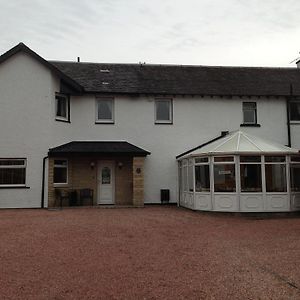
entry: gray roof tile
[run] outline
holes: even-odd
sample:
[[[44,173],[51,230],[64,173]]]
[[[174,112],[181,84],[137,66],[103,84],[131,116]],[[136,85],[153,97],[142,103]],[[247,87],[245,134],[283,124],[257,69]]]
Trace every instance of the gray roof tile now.
[[[248,67],[220,67],[198,66],[126,64],[76,63],[78,62],[64,62],[52,61],[51,63],[65,74],[73,79],[84,88],[85,92],[99,93],[142,94],[167,94],[171,95],[176,94],[200,95],[249,96],[285,96],[290,95],[290,88],[292,84],[294,95],[300,95],[300,69],[294,68],[270,68]],[[109,70],[109,72],[104,72],[100,70]]]

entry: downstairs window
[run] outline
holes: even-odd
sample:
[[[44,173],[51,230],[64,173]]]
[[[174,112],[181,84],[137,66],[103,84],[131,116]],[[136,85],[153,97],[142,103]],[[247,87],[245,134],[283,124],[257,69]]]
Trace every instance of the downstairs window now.
[[[54,160],[54,184],[67,184],[68,182],[68,164],[67,160],[59,159],[61,160]]]
[[[12,187],[25,186],[26,180],[26,159],[0,159],[0,187]]]

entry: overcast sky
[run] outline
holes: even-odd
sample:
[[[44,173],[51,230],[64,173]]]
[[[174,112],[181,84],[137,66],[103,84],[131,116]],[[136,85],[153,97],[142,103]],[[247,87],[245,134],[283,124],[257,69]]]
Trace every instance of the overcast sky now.
[[[177,0],[27,0],[0,0],[0,50],[1,54],[21,41],[46,59],[63,60],[76,60],[77,56],[81,56],[81,61],[135,63],[139,62],[210,65],[280,66],[294,67],[294,64],[288,64],[300,54],[300,0],[294,0]]]

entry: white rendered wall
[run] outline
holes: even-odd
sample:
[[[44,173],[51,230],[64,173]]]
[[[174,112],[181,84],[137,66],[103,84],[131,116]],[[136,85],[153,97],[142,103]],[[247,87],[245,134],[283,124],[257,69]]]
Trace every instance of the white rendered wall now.
[[[71,117],[73,132],[72,140],[125,140],[150,151],[151,155],[147,156],[145,163],[145,203],[160,203],[160,189],[170,189],[171,202],[177,202],[177,164],[175,156],[220,135],[222,130],[237,130],[242,122],[242,101],[257,101],[258,121],[261,125],[260,129],[244,127],[240,129],[256,136],[264,137],[282,144],[287,144],[287,125],[285,99],[246,99],[234,98],[236,99],[189,97],[173,97],[173,106],[174,120],[173,125],[154,125],[154,97],[147,96],[139,97],[115,97],[115,124],[95,124],[95,95],[87,95],[82,97],[71,97]]]
[[[174,125],[154,125],[154,97],[143,96],[139,97],[129,97],[121,96],[115,97],[115,125],[95,124],[95,95],[88,95],[77,97],[71,97],[71,124],[55,121],[55,92],[59,91],[59,80],[53,76],[49,70],[25,54],[18,54],[0,65],[0,157],[27,157],[27,184],[31,189],[0,189],[0,207],[40,207],[42,175],[42,158],[47,155],[48,149],[73,140],[125,140],[152,152],[145,160],[145,203],[160,203],[160,189],[170,189],[171,202],[177,202],[177,164],[175,156],[209,140],[219,135],[222,130],[234,130],[239,129],[242,122],[242,101],[257,101],[258,121],[260,128],[241,128],[245,131],[287,145],[287,125],[285,99],[243,99],[237,98],[233,99],[202,97],[173,97]]]
[[[27,163],[26,186],[31,187],[28,189],[4,189],[0,188],[0,208],[27,207],[40,207],[41,203],[42,173],[43,158],[47,155],[48,150],[51,145],[64,142],[69,139],[71,133],[69,124],[59,123],[55,122],[54,117],[54,97],[56,91],[59,91],[59,86],[58,79],[54,78],[48,69],[27,55],[19,53],[12,57],[0,65],[0,158],[27,158]]]

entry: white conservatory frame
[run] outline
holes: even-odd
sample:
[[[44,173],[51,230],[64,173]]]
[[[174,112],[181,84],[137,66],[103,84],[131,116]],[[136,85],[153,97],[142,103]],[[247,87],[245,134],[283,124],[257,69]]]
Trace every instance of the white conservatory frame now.
[[[233,212],[283,212],[300,210],[300,185],[295,191],[291,191],[290,172],[290,166],[298,164],[300,169],[300,158],[298,150],[279,145],[276,150],[273,144],[267,144],[274,147],[266,147],[258,149],[250,149],[251,151],[240,150],[247,144],[240,147],[241,140],[246,137],[254,145],[253,138],[239,131],[231,134],[210,145],[178,158],[179,176],[179,205],[188,208],[195,210]],[[241,191],[241,175],[240,173],[242,164],[255,164],[260,165],[260,171],[261,191],[249,191],[245,192]],[[235,191],[231,192],[223,191],[219,192],[215,191],[215,166],[223,164],[230,165],[234,165],[235,185]],[[285,180],[286,191],[276,191],[268,192],[266,178],[266,165],[284,165],[285,169],[284,173],[279,173],[285,175]],[[209,165],[209,191],[196,191],[196,166]],[[240,157],[260,157],[260,162],[240,162]],[[266,162],[266,157],[285,157],[285,162]],[[233,162],[224,161],[214,162],[217,157],[219,161],[221,157],[233,157]],[[232,172],[225,170],[218,171],[224,177]],[[275,179],[282,186],[284,177],[280,176]],[[235,148],[233,152],[228,151],[230,147],[229,143]],[[208,158],[206,162],[198,162],[202,158]],[[259,139],[255,147],[259,148]],[[264,139],[261,143],[266,143]],[[226,152],[221,151],[226,148]],[[225,184],[226,189],[229,186]],[[291,160],[295,157],[295,161]]]

